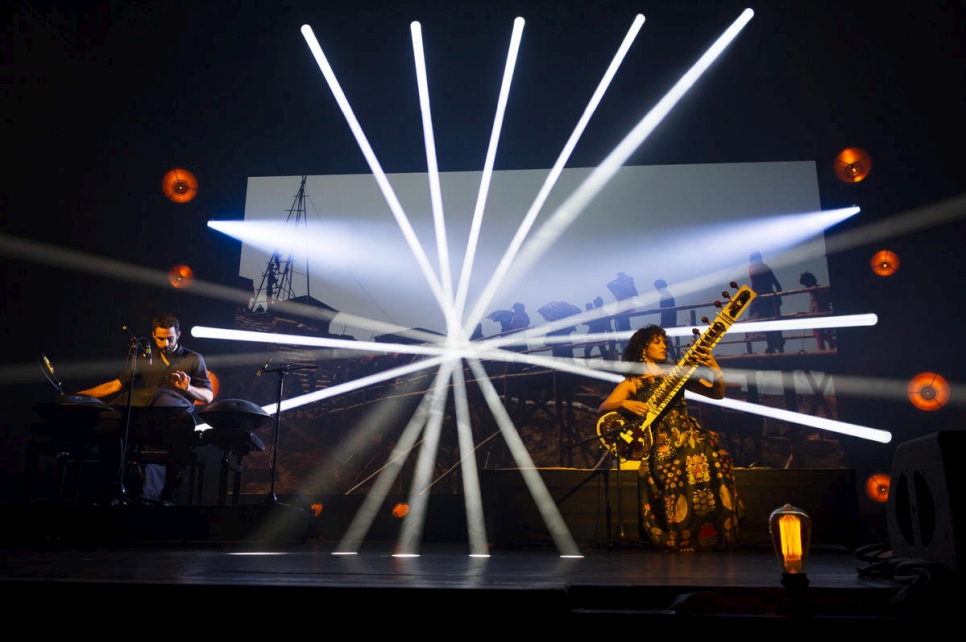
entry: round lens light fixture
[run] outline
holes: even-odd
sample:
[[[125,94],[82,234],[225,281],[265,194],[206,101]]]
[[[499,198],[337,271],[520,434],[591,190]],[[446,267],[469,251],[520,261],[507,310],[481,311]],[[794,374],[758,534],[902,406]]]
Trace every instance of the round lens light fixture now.
[[[836,176],[840,181],[847,183],[855,183],[859,182],[868,176],[871,170],[872,162],[868,152],[860,148],[850,148],[843,149],[835,159],[833,168]]]
[[[935,411],[946,405],[950,398],[950,388],[948,382],[941,376],[935,373],[925,372],[917,375],[909,382],[907,391],[910,401],[916,408],[926,411]]]
[[[196,196],[198,188],[198,181],[194,174],[186,169],[180,168],[174,168],[167,172],[162,179],[162,190],[166,198],[176,203],[185,203],[190,201]]]

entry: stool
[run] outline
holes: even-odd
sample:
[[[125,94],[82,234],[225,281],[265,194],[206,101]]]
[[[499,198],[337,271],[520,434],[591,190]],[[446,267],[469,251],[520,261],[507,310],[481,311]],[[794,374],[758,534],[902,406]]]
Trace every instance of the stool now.
[[[143,476],[140,492],[141,499],[156,501],[161,499],[160,494],[163,488],[170,456],[170,451],[164,446],[141,443],[132,445],[128,451],[125,470],[129,473],[134,469],[140,475],[143,466]],[[185,477],[178,491],[178,497],[173,498],[179,504],[195,505],[201,504],[204,492],[205,464],[204,458],[191,453],[190,462],[184,462]],[[152,484],[152,470],[157,477]]]

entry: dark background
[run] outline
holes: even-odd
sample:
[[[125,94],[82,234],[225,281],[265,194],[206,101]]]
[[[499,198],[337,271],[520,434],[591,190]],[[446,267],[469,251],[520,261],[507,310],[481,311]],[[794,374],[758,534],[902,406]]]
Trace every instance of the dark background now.
[[[595,166],[747,5],[757,12],[750,24],[629,161],[642,165],[813,160],[817,163],[823,209],[859,204],[863,211],[838,231],[860,230],[964,193],[966,10],[960,2],[646,2],[557,0],[526,2],[198,2],[167,2],[72,2],[69,9],[49,2],[7,2],[3,50],[5,67],[3,137],[6,161],[0,197],[4,239],[34,241],[165,272],[175,264],[188,264],[199,281],[235,287],[241,246],[205,225],[211,219],[241,219],[248,176],[359,173],[369,170],[300,33],[302,23],[313,27],[387,173],[426,171],[408,25],[418,19],[423,25],[440,170],[481,170],[514,16],[528,20],[495,169],[550,168],[635,13],[647,16],[642,32],[571,159],[570,166]],[[839,419],[893,431],[894,443],[884,446],[845,438],[850,463],[861,471],[888,468],[894,445],[925,433],[961,427],[964,350],[958,322],[963,211],[951,222],[829,254],[830,277],[837,311],[878,313],[878,326],[840,331],[838,374],[869,378],[867,392],[838,392]],[[103,276],[8,251],[4,264],[2,389],[8,447],[5,474],[16,475],[22,429],[33,405],[53,394],[36,361],[41,351],[51,357],[70,392],[111,378],[89,364],[122,357],[127,345],[122,324],[147,335],[151,316],[173,310],[186,324],[182,342],[214,359],[229,346],[188,336],[190,325],[229,326],[235,305],[183,290],[128,281],[126,268]],[[914,409],[903,395],[905,383],[919,372],[939,372],[955,387],[950,405],[931,414]],[[874,166],[867,180],[848,186],[832,174],[834,156],[850,145],[868,150]],[[188,167],[200,180],[198,196],[188,204],[173,204],[161,194],[160,179],[172,167]],[[897,252],[902,267],[888,279],[871,273],[870,258],[880,248]]]

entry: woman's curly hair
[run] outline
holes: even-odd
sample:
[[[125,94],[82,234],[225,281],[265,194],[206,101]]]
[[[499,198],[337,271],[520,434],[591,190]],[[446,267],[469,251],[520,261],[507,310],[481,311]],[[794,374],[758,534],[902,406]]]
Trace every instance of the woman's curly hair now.
[[[623,352],[622,360],[626,362],[643,362],[643,357],[644,351],[649,343],[655,338],[659,336],[663,337],[666,341],[667,335],[664,329],[655,324],[651,324],[639,329],[633,334]]]

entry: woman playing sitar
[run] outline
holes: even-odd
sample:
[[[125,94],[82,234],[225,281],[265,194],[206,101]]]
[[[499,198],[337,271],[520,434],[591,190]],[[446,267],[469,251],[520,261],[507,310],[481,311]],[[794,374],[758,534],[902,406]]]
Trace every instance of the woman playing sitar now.
[[[617,438],[619,455],[640,460],[639,475],[643,529],[642,538],[668,550],[685,551],[718,549],[733,550],[738,544],[738,527],[743,511],[735,487],[732,460],[715,433],[703,429],[689,413],[684,395],[685,389],[717,400],[724,397],[725,385],[722,371],[709,348],[697,344],[688,354],[691,365],[697,367],[669,399],[662,400],[660,413],[655,416],[649,402],[673,370],[667,364],[667,335],[658,325],[649,325],[635,332],[624,352],[623,361],[644,365],[621,381],[599,407],[604,425],[609,413],[614,413],[612,425],[626,427]]]

